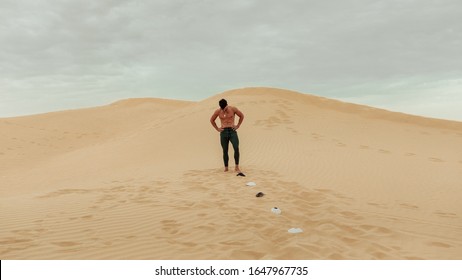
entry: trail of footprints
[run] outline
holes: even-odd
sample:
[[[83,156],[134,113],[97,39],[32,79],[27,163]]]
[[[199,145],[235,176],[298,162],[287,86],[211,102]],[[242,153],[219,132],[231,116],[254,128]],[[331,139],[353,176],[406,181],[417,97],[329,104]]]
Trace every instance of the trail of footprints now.
[[[284,125],[287,130],[294,134],[298,134],[298,131],[289,125],[293,123],[291,119],[292,115],[295,110],[292,107],[293,103],[287,100],[283,100],[276,99],[267,102],[277,104],[280,109],[276,110],[276,112],[270,116],[265,119],[257,120],[254,123],[255,126],[261,126],[267,129]],[[258,102],[251,102],[252,105],[266,104],[267,100],[263,100]]]
[[[375,151],[378,153],[385,155],[389,155],[393,154],[393,152],[389,150],[375,147],[375,148],[368,145],[360,144],[358,147],[359,150],[366,151]],[[323,141],[327,138],[326,137],[320,134],[316,133],[311,133],[311,138],[315,140],[316,141]],[[346,148],[347,144],[344,143],[337,139],[334,138],[330,141],[334,143],[336,147],[341,148]],[[427,160],[437,163],[443,163],[447,161],[437,157],[427,156]],[[407,152],[403,154],[403,156],[408,157],[412,157],[419,156],[415,153],[411,152]],[[458,162],[462,164],[462,160]]]
[[[53,150],[71,150],[75,148],[74,146],[62,147],[58,147],[51,143],[60,142],[64,142],[70,139],[74,139],[77,141],[81,141],[86,138],[92,138],[92,139],[101,137],[100,133],[96,132],[76,132],[54,129],[49,129],[33,126],[28,126],[6,121],[4,121],[3,124],[20,128],[29,135],[27,140],[18,136],[14,137],[5,134],[1,134],[0,137],[7,141],[8,145],[0,147],[0,156],[13,152],[15,152],[19,155],[25,155],[29,152],[27,148],[39,149],[48,151]]]

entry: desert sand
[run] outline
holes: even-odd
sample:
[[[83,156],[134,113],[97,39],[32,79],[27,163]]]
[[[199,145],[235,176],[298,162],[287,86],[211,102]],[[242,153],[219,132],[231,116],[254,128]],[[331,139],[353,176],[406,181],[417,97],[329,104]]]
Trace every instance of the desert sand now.
[[[198,102],[157,99],[131,99],[100,107],[0,119],[0,259],[458,259],[462,258],[462,123],[407,115],[284,90],[267,88],[248,88],[228,91]],[[230,145],[230,172],[224,173],[218,132],[208,122],[222,97],[245,114],[245,121],[239,130],[242,171],[248,176],[236,177]],[[289,228],[301,228],[304,232],[295,234],[288,233]],[[272,207],[279,207],[283,212],[279,216],[270,211]],[[255,197],[256,192],[265,192],[265,197]],[[257,186],[247,187],[246,182],[255,182]]]

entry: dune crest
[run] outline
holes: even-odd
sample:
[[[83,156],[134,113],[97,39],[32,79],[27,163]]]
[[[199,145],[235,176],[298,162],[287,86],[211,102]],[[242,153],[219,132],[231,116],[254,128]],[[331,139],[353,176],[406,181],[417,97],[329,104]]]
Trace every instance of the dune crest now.
[[[414,116],[274,88],[246,88],[224,92],[198,102],[148,98],[121,100],[105,106],[13,118],[0,119],[0,206],[0,258],[5,259],[462,259],[462,208],[460,204],[462,173],[462,123]],[[245,113],[245,120],[238,132],[241,143],[241,166],[247,177],[239,177],[222,171],[221,149],[218,135],[208,121],[221,97]],[[287,232],[291,228],[301,228],[304,232],[293,235]],[[281,216],[271,213],[273,206],[282,209]],[[258,191],[265,192],[265,197],[254,197]],[[258,183],[253,188],[245,185],[250,181]]]

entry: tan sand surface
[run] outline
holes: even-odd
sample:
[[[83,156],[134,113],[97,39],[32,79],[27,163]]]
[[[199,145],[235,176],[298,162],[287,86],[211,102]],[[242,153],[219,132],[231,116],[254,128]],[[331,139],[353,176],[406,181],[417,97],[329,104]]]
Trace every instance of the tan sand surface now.
[[[0,119],[0,259],[462,259],[462,123],[407,115],[284,90],[267,88],[246,88],[222,93],[199,102],[152,99],[123,100],[107,106],[21,117]],[[247,177],[237,177],[234,172],[223,172],[219,135],[208,122],[221,97],[245,113],[245,120],[240,130],[241,168]],[[289,228],[302,228],[303,233],[289,234]],[[270,212],[274,205],[282,210],[281,216]],[[266,193],[263,198],[254,197],[260,191]],[[258,186],[245,186],[250,180]],[[230,147],[231,164],[233,152]]]

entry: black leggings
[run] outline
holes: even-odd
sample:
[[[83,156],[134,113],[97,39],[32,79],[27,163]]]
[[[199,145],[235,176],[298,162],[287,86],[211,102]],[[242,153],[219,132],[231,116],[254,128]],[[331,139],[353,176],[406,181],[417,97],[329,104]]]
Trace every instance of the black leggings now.
[[[223,159],[225,167],[228,167],[229,156],[228,155],[229,142],[233,144],[235,164],[239,166],[239,159],[240,155],[239,150],[239,139],[237,133],[234,129],[230,128],[224,128],[224,129],[220,134],[220,138],[221,144],[223,151]]]

